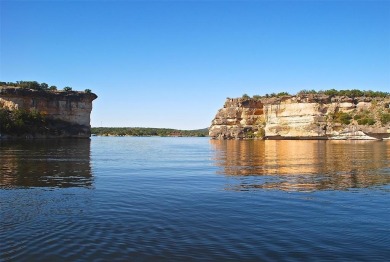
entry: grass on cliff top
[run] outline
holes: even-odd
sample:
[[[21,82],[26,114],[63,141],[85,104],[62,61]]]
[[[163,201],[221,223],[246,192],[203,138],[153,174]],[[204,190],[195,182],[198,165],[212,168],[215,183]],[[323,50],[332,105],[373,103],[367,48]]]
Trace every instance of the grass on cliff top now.
[[[24,81],[10,82],[6,82],[0,81],[0,86],[9,87],[15,87],[19,88],[36,90],[41,91],[57,91],[57,86],[53,85],[50,86],[46,83],[40,83],[36,81]],[[62,90],[66,92],[69,92],[73,90],[73,88],[68,86],[65,86]],[[87,93],[91,93],[93,92],[89,89],[85,89],[84,92]]]
[[[352,98],[359,97],[372,97],[370,98],[378,97],[383,98],[390,97],[390,93],[388,92],[365,90],[352,89],[342,90],[330,89],[328,90],[322,90],[318,91],[314,90],[303,90],[299,91],[296,95],[307,95],[312,94],[334,96],[344,96]],[[287,92],[279,92],[281,93],[276,93],[266,94],[262,96],[258,95],[255,95],[251,98],[255,99],[267,98],[276,97],[290,96],[292,95]],[[246,94],[242,94],[242,98],[246,99],[250,99],[250,96]]]
[[[204,137],[208,136],[208,130],[207,128],[195,130],[181,130],[165,128],[156,128],[128,127],[91,127],[91,133],[95,135],[102,136],[160,136],[164,137],[171,136],[197,137]]]

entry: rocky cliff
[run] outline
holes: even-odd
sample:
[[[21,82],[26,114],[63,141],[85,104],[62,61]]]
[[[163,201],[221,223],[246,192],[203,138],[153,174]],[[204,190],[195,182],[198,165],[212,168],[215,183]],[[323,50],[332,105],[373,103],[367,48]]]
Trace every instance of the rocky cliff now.
[[[47,127],[44,128],[48,130],[46,133],[41,131],[28,134],[22,134],[23,136],[36,137],[90,137],[90,114],[92,110],[92,101],[97,98],[96,94],[90,93],[71,91],[42,91],[13,87],[3,87],[0,87],[0,107],[9,111],[18,110],[29,112],[33,111],[37,112],[46,119]],[[4,137],[5,135],[12,137],[16,134],[6,134],[5,130],[0,130],[0,134]]]
[[[267,98],[263,97],[258,99],[246,98],[227,99],[223,108],[218,111],[209,130],[209,135],[215,139],[247,139],[251,138],[266,139],[390,139],[390,97],[358,97],[354,98],[342,96],[332,96],[316,94],[301,95]]]

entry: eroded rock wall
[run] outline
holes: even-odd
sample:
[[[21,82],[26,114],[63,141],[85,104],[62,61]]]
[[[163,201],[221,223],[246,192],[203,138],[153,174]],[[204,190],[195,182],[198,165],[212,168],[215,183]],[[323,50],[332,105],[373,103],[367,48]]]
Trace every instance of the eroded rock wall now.
[[[262,101],[249,100],[235,99],[227,99],[223,108],[218,111],[214,119],[210,128],[209,135],[212,137],[220,139],[230,139],[234,138],[236,139],[248,137],[249,133],[253,133],[259,131],[260,126],[263,121],[264,123],[264,112],[263,105]]]
[[[77,137],[90,137],[90,116],[92,109],[92,101],[97,98],[96,94],[90,93],[72,91],[68,92],[58,91],[41,91],[26,89],[11,87],[0,87],[0,100],[4,108],[11,110],[15,109],[32,110],[36,110],[49,119],[58,120],[60,121],[64,136]],[[68,125],[71,132],[66,131]]]
[[[244,139],[248,138],[271,139],[381,139],[390,137],[390,121],[386,122],[386,115],[390,117],[390,98],[366,98],[332,97],[324,95],[305,95],[303,96],[287,96],[279,98],[245,99],[241,98],[233,99],[227,99],[223,108],[219,110],[211,124],[209,135],[216,139]]]

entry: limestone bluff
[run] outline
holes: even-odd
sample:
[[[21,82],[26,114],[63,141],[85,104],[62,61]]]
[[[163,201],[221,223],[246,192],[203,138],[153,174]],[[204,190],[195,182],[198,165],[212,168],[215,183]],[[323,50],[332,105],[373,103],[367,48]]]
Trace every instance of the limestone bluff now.
[[[14,110],[23,110],[27,112],[34,110],[47,119],[45,126],[38,131],[33,131],[20,134],[3,132],[5,131],[0,129],[0,137],[7,138],[23,137],[32,138],[55,138],[59,137],[76,138],[89,138],[91,134],[90,117],[92,109],[92,101],[96,99],[97,95],[93,93],[80,92],[76,91],[50,91],[36,90],[16,87],[2,86],[0,89],[0,107],[10,112]]]
[[[334,96],[319,94],[305,94],[301,95],[266,98],[227,98],[223,108],[218,111],[209,129],[209,136],[214,139],[340,139],[363,139],[378,140],[390,138],[390,97],[356,97]]]

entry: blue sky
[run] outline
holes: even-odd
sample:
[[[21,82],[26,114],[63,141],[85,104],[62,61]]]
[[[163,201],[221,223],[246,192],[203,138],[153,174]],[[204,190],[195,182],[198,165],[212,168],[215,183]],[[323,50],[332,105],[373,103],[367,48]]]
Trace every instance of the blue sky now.
[[[92,126],[132,126],[192,129],[207,127],[227,97],[237,97],[243,94],[256,95],[285,91],[293,93],[303,89],[366,89],[390,91],[390,1],[51,1],[0,1],[0,81],[36,80],[60,87],[70,86],[78,90],[90,89],[98,95],[92,114]]]

